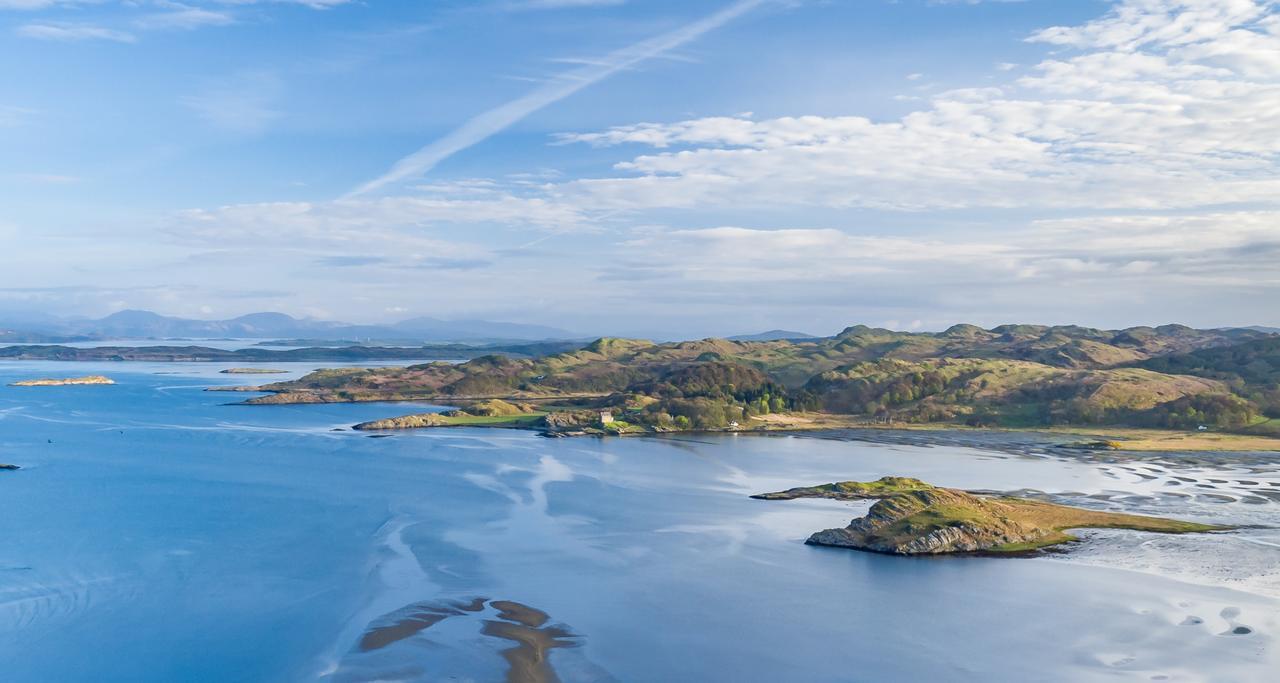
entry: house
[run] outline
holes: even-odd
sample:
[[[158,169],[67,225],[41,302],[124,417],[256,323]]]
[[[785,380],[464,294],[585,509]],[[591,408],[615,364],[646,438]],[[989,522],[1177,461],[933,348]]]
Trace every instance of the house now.
[[[603,426],[614,422],[614,417],[610,411],[601,411],[600,414],[600,422]]]

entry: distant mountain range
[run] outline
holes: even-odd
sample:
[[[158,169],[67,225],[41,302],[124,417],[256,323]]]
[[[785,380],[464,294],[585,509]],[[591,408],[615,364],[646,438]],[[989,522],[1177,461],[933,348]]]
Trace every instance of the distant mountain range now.
[[[226,320],[200,320],[166,316],[143,310],[124,310],[99,319],[42,317],[10,320],[0,319],[0,343],[49,342],[106,339],[170,339],[179,338],[206,339],[223,338],[333,340],[393,342],[498,341],[532,341],[556,339],[576,339],[584,337],[567,330],[545,326],[481,320],[443,320],[427,317],[418,317],[387,325],[358,325],[340,322],[295,318],[286,314],[273,312],[254,313]]]

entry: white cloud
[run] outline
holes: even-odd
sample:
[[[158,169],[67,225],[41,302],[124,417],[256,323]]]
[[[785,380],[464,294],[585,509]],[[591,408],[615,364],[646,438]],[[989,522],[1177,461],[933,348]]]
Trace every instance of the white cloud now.
[[[1186,217],[1152,216],[1117,216],[1036,221],[1011,232],[942,237],[909,237],[890,235],[852,235],[836,229],[789,229],[767,230],[728,227],[688,230],[657,230],[625,243],[633,274],[626,279],[674,280],[713,286],[766,282],[831,286],[903,286],[912,291],[931,291],[957,283],[991,294],[1009,288],[1030,288],[1024,293],[1029,301],[1047,292],[1094,286],[1131,287],[1134,292],[1199,287],[1201,296],[1235,287],[1280,294],[1280,272],[1274,267],[1280,256],[1280,211],[1220,213]],[[1054,307],[1054,298],[1043,302],[1044,307]]]
[[[1194,207],[1235,202],[1274,202],[1280,195],[1275,156],[1280,153],[1280,32],[1272,3],[1251,1],[1129,0],[1095,22],[1040,31],[1032,39],[1082,50],[1080,54],[1044,61],[1024,78],[1002,87],[950,91],[936,96],[927,108],[884,123],[857,116],[833,117],[801,116],[758,121],[729,116],[621,126],[602,132],[561,136],[561,142],[646,145],[657,150],[617,165],[619,176],[586,180],[561,189],[578,201],[622,208],[767,205],[807,205],[912,210],[982,207],[1077,208],[1083,200],[1092,208]]]
[[[523,198],[496,191],[465,199],[424,196],[341,200],[330,202],[284,202],[232,205],[210,210],[200,209],[181,212],[170,219],[167,231],[183,240],[215,244],[246,244],[274,242],[281,244],[337,245],[390,248],[435,246],[445,228],[488,224],[524,226],[561,230],[582,227],[583,216],[573,209],[541,198]]]

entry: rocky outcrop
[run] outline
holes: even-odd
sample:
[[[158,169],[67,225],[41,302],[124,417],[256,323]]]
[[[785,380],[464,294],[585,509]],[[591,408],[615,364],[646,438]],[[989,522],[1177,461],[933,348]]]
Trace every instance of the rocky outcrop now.
[[[906,555],[985,551],[1007,546],[1036,545],[1058,531],[1015,520],[1017,511],[1009,505],[956,490],[934,488],[897,494],[876,503],[866,516],[853,520],[848,527],[817,532],[808,539],[808,544],[856,548],[877,552]]]
[[[44,386],[87,385],[110,385],[115,384],[114,380],[104,376],[97,375],[74,378],[47,378],[19,381],[11,383],[10,386],[21,387]]]
[[[327,400],[327,396],[311,392],[303,392],[289,392],[275,393],[250,399],[243,403],[253,405],[275,405],[331,403],[336,401]],[[245,390],[248,391],[260,391],[259,387]]]
[[[436,413],[422,413],[383,419],[355,424],[352,429],[362,431],[412,429],[446,425],[450,423],[446,417]]]
[[[558,411],[547,414],[544,420],[545,429],[550,433],[566,433],[578,431],[588,427],[598,426],[600,419],[600,411]]]
[[[810,536],[806,543],[901,555],[989,552],[997,553],[1022,552],[1074,540],[1065,530],[1077,528],[1119,528],[1164,533],[1187,533],[1219,530],[1223,527],[1153,517],[1097,511],[1008,496],[993,496],[933,486],[914,478],[886,477],[873,482],[841,482],[753,496],[760,499],[828,498],[840,500],[879,499],[864,516],[853,520],[847,527],[821,531]]]

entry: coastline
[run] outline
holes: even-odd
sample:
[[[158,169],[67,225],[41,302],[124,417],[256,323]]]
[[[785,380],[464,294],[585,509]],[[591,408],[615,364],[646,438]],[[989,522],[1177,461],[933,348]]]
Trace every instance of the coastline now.
[[[803,433],[842,432],[872,434],[885,432],[971,434],[1040,435],[1046,446],[1081,451],[1115,452],[1280,452],[1280,438],[1260,435],[1215,431],[1191,431],[1115,425],[1029,425],[1025,427],[974,426],[949,422],[918,422],[869,420],[863,416],[816,412],[751,415],[747,424],[714,429],[683,429],[645,428],[629,425],[614,428],[599,424],[573,429],[554,429],[527,420],[513,421],[509,424],[501,420],[462,424],[426,424],[380,430],[391,431],[459,426],[529,429],[551,437],[592,436],[656,436],[668,434],[765,433]],[[576,393],[556,395],[496,393],[479,395],[444,395],[437,393],[398,392],[375,394],[357,394],[328,391],[282,391],[266,388],[271,386],[225,385],[208,387],[205,391],[264,394],[235,403],[249,406],[397,402],[420,402],[440,406],[461,406],[480,401],[499,400],[539,404],[548,410],[563,406],[554,405],[606,398],[610,393]],[[429,413],[388,415],[377,422],[388,422]],[[360,431],[379,431],[363,423]]]
[[[1049,448],[1080,453],[1155,453],[1280,452],[1280,439],[1265,437],[1219,433],[1200,433],[1125,427],[1096,427],[1056,426],[1016,428],[975,427],[946,423],[891,423],[869,424],[852,419],[845,420],[838,416],[824,416],[830,418],[808,422],[770,422],[760,425],[693,430],[627,430],[615,431],[597,428],[562,431],[551,430],[527,420],[476,422],[457,424],[424,424],[419,426],[379,429],[357,424],[358,431],[378,431],[385,432],[454,427],[476,427],[532,430],[548,437],[564,438],[589,436],[658,437],[682,434],[737,434],[752,435],[781,434],[805,434],[837,436],[859,440],[900,443],[912,440],[935,445],[942,441],[950,445],[971,435],[974,447],[991,447],[984,437],[995,435],[1035,438],[1021,440],[1020,451]],[[438,405],[448,403],[446,397],[433,397],[430,401]],[[280,404],[243,402],[242,405],[276,405]],[[407,416],[393,416],[385,419],[392,420]]]

